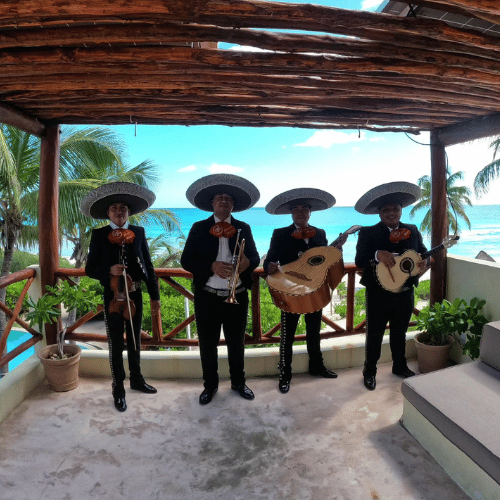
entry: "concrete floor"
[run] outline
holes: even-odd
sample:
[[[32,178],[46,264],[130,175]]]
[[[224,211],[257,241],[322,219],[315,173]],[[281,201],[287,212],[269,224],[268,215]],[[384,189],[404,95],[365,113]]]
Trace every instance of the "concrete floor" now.
[[[110,393],[110,380],[83,378],[76,389],[67,393],[52,393],[45,382],[0,425],[0,500],[87,500],[91,499],[182,500],[459,500],[468,498],[398,422],[402,414],[401,379],[391,374],[391,364],[380,365],[376,391],[370,392],[363,387],[360,368],[341,370],[336,380],[314,378],[308,375],[294,375],[290,393],[283,395],[277,391],[277,380],[273,378],[254,378],[247,382],[257,395],[255,401],[242,400],[224,379],[212,403],[204,407],[197,404],[202,385],[200,380],[148,380],[158,388],[158,395],[145,395],[131,390],[127,392],[128,411],[120,413],[114,409]]]

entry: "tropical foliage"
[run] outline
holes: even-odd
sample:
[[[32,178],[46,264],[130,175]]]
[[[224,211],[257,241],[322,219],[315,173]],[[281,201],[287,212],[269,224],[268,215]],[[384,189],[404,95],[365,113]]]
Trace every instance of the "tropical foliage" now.
[[[128,167],[124,159],[125,143],[110,129],[99,127],[87,128],[61,127],[59,203],[59,223],[61,241],[66,240],[73,244],[73,258],[78,268],[84,265],[88,252],[91,230],[101,224],[84,216],[79,209],[81,199],[90,190],[108,182],[119,180],[133,182],[153,189],[159,178],[156,165],[148,159],[134,167]],[[3,255],[0,277],[8,275],[11,270],[13,254],[18,244],[28,249],[35,247],[38,243],[40,222],[38,216],[40,157],[40,138],[8,125],[0,125],[0,245]],[[146,226],[153,223],[160,225],[165,234],[180,233],[180,225],[173,213],[165,209],[152,209],[131,218],[131,222]],[[0,313],[0,333],[5,327],[5,315]],[[0,302],[5,302],[6,290],[0,288]]]
[[[471,224],[465,210],[465,206],[473,206],[469,197],[471,193],[470,189],[464,186],[455,186],[456,181],[463,179],[464,173],[461,171],[453,173],[447,168],[446,175],[447,205],[448,229],[450,234],[457,232],[459,227],[458,218],[463,219],[470,230]],[[415,204],[410,212],[410,217],[413,218],[418,210],[425,208],[429,208],[428,209],[420,226],[420,231],[426,233],[430,233],[432,228],[431,199],[431,180],[430,176],[426,175],[418,178],[418,184],[422,191],[422,195],[419,201]]]
[[[452,336],[462,347],[462,352],[469,355],[473,359],[479,358],[480,342],[483,328],[488,320],[481,312],[487,301],[473,297],[469,303],[463,299],[457,298],[452,302],[445,300],[436,303],[423,309],[417,318],[417,327],[427,333],[427,343],[430,345],[445,345],[448,341],[448,336]],[[461,338],[465,334],[465,341]]]
[[[499,176],[500,172],[500,160],[497,156],[500,150],[500,137],[498,137],[491,142],[490,146],[493,150],[493,161],[481,169],[476,176],[474,182],[474,190],[477,197],[488,192],[491,182]]]

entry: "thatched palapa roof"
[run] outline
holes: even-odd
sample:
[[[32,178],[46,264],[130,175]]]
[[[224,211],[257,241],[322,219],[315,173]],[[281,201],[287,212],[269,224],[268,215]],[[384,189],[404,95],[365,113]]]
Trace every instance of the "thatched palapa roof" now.
[[[421,130],[443,129],[443,143],[458,142],[445,134],[465,129],[498,126],[500,109],[500,39],[497,32],[453,26],[440,20],[357,11],[310,5],[246,0],[73,0],[9,0],[0,2],[0,120],[42,135],[45,124],[121,124],[134,123],[191,125],[208,124],[269,127],[278,126],[339,129],[402,130],[415,133]],[[496,0],[422,0],[419,5],[469,17],[500,25],[500,3]],[[251,47],[260,51],[228,50],[228,44]]]

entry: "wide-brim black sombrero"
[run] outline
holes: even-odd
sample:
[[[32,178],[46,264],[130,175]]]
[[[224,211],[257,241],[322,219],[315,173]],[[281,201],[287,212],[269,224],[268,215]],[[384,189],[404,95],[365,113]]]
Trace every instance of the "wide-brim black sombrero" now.
[[[412,183],[401,181],[397,181],[380,185],[370,190],[361,197],[355,204],[355,210],[363,214],[378,214],[381,207],[387,204],[394,203],[399,203],[403,208],[416,202],[421,196],[421,191],[420,187]]]
[[[212,174],[201,178],[196,181],[187,189],[186,196],[189,202],[196,207],[202,210],[209,211],[213,211],[212,202],[216,195],[224,193],[232,197],[234,205],[232,212],[239,212],[251,208],[259,200],[260,196],[259,191],[255,185],[242,177],[230,174]]]
[[[334,197],[329,193],[320,189],[310,188],[296,188],[282,193],[276,196],[266,205],[265,209],[268,213],[276,215],[287,214],[292,214],[291,208],[295,205],[301,204],[310,206],[312,211],[318,211],[327,209],[335,205],[336,201]]]
[[[95,219],[108,219],[107,210],[110,205],[114,203],[125,203],[129,208],[129,215],[134,215],[148,209],[154,202],[156,198],[155,194],[150,190],[144,187],[134,183],[124,182],[113,182],[101,186],[88,193],[83,199],[80,206],[81,212],[85,215]]]

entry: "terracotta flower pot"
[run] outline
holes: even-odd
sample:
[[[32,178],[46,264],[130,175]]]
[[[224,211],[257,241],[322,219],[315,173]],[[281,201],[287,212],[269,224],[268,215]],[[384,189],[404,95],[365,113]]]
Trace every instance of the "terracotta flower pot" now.
[[[78,384],[78,373],[81,348],[75,345],[64,345],[64,353],[73,353],[71,357],[64,359],[47,359],[57,351],[57,345],[53,344],[42,348],[37,354],[41,362],[44,367],[46,376],[48,380],[50,388],[55,391],[62,392],[74,389]]]
[[[421,332],[414,337],[417,354],[418,369],[420,373],[426,373],[444,368],[449,365],[449,357],[452,344],[450,338],[448,344],[435,346],[436,345],[428,345],[424,343],[428,336],[425,332]]]

